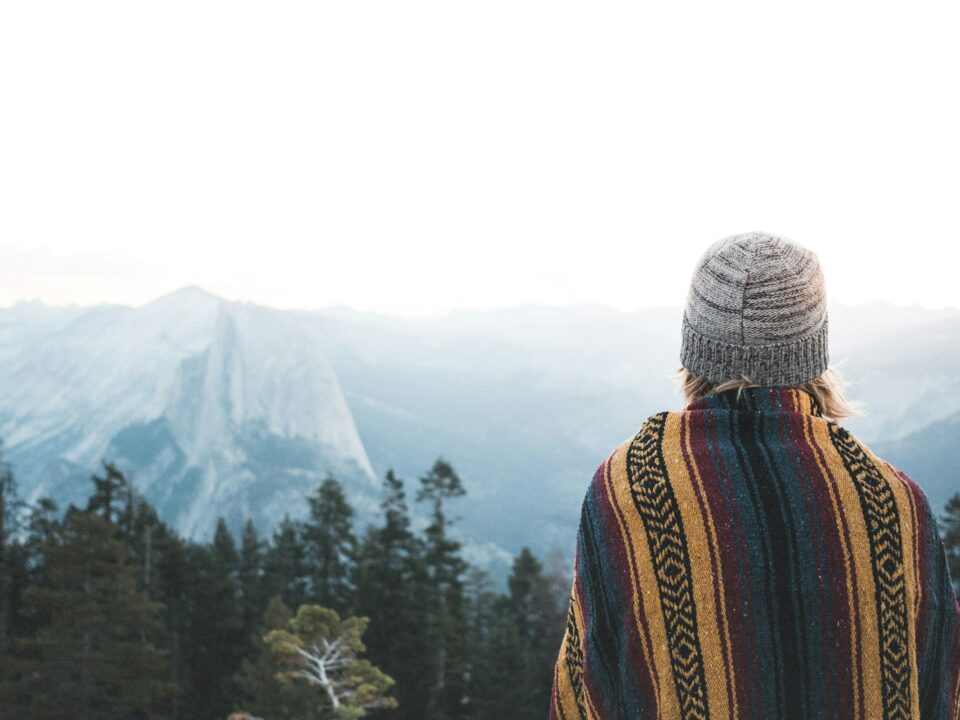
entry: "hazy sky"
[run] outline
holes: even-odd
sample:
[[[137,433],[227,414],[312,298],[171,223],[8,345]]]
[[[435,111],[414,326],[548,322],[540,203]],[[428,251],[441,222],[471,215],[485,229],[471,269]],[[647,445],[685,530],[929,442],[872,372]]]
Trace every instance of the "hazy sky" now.
[[[603,303],[626,309],[683,302],[694,261],[713,240],[735,232],[760,229],[795,239],[819,253],[832,299],[960,306],[960,97],[958,93],[960,14],[957,3],[590,3],[498,1],[388,2],[46,2],[35,0],[0,5],[0,306],[34,296],[53,303],[142,302],[189,283],[220,294],[285,307],[346,305],[401,314],[528,303]]]

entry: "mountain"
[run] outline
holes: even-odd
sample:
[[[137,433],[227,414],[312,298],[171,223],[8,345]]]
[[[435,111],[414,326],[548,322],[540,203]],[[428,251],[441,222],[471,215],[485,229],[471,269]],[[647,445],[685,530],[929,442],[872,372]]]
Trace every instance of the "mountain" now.
[[[501,576],[523,544],[541,553],[555,546],[570,554],[583,494],[597,465],[653,413],[682,406],[671,372],[678,366],[681,308],[656,308],[627,313],[592,305],[563,308],[526,307],[453,313],[437,318],[397,318],[342,309],[284,311],[224,300],[196,288],[185,288],[142,307],[51,308],[32,302],[0,310],[0,354],[7,372],[0,380],[0,433],[23,488],[34,498],[47,493],[63,503],[84,499],[101,458],[114,459],[133,473],[137,485],[168,520],[191,537],[208,536],[219,513],[235,528],[249,515],[266,532],[287,512],[296,517],[305,511],[304,497],[328,472],[343,481],[362,521],[377,509],[380,477],[392,467],[411,489],[439,455],[449,459],[463,479],[468,494],[453,507],[468,557]],[[849,382],[849,396],[862,400],[867,414],[844,422],[860,439],[919,481],[938,508],[960,484],[954,468],[960,467],[960,312],[873,304],[858,306],[831,305],[831,358]]]
[[[949,316],[919,326],[895,327],[879,337],[862,341],[848,359],[845,371],[855,381],[850,394],[863,397],[865,415],[847,422],[852,431],[877,440],[899,440],[916,433],[931,423],[949,418],[960,412],[960,316]]]
[[[106,457],[132,473],[138,488],[184,535],[209,536],[220,513],[236,528],[248,515],[266,530],[289,512],[293,517],[304,513],[304,496],[329,473],[346,482],[355,504],[370,511],[376,507],[377,481],[336,377],[311,335],[283,311],[223,301],[197,288],[185,288],[140,308],[106,307],[43,313],[45,331],[37,331],[33,314],[19,307],[0,313],[0,355],[6,358],[7,372],[0,383],[0,434],[30,500],[46,494],[62,504],[82,502],[90,490],[89,476]]]
[[[960,491],[960,412],[901,438],[874,443],[870,448],[877,454],[903,470],[912,478],[920,483],[928,497],[935,512],[939,516],[951,495]]]

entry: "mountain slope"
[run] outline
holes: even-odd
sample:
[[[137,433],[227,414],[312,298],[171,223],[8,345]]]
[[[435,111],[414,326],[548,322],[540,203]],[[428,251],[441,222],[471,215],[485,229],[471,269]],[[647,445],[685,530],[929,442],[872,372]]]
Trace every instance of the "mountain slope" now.
[[[960,412],[960,317],[952,316],[924,325],[897,329],[860,343],[850,351],[844,372],[853,382],[850,395],[864,400],[864,417],[851,418],[847,424],[853,432],[876,441],[891,441],[905,438],[931,424],[951,417]]]
[[[949,498],[955,493],[960,492],[960,412],[931,424],[924,428],[899,439],[874,443],[871,447],[878,455],[903,471],[920,485],[928,497],[935,512],[939,516]]]
[[[23,487],[31,498],[49,494],[62,504],[82,501],[89,491],[89,476],[103,456],[132,472],[137,486],[182,533],[194,537],[209,535],[220,513],[236,528],[249,515],[266,531],[288,513],[295,516],[305,513],[304,497],[329,473],[345,482],[358,508],[375,508],[377,487],[373,471],[336,378],[314,339],[284,312],[221,300],[189,287],[140,308],[91,308],[25,342],[18,352],[5,345],[11,371],[3,381],[0,396],[0,430]]]

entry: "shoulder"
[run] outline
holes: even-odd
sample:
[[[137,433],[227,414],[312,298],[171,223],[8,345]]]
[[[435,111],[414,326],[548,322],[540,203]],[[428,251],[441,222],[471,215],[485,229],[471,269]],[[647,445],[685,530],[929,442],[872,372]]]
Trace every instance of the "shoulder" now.
[[[926,493],[918,482],[913,479],[907,472],[880,456],[871,449],[869,445],[855,436],[842,426],[836,423],[831,423],[831,431],[835,434],[844,442],[858,448],[869,462],[880,474],[889,486],[895,491],[895,495],[902,497],[909,503],[913,512],[924,525],[937,526],[936,516]]]
[[[925,524],[937,527],[937,519],[928,496],[919,483],[898,467],[880,457],[873,455],[877,464],[891,483],[899,483],[908,495],[915,510]]]
[[[627,477],[636,474],[636,465],[641,464],[648,464],[663,454],[665,445],[670,443],[675,433],[671,432],[679,415],[679,411],[663,411],[649,415],[631,435],[625,438],[599,463],[594,472],[591,489],[596,491],[610,479],[626,481]]]
[[[623,440],[613,451],[607,459],[610,460],[644,449],[661,446],[668,437],[667,430],[669,425],[673,424],[680,413],[675,411],[662,411],[649,415],[646,419],[631,435]]]

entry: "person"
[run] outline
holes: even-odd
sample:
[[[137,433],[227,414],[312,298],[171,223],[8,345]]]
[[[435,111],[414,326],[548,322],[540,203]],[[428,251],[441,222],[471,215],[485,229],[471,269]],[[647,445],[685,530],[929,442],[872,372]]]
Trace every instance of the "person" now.
[[[686,407],[654,414],[599,465],[586,492],[581,509],[566,626],[556,662],[549,711],[550,720],[786,718],[853,719],[959,718],[958,671],[960,664],[960,612],[934,514],[923,491],[907,474],[878,456],[839,422],[856,409],[844,396],[842,377],[829,363],[825,280],[816,254],[796,242],[760,232],[720,239],[708,248],[695,268],[683,315],[680,375]]]

